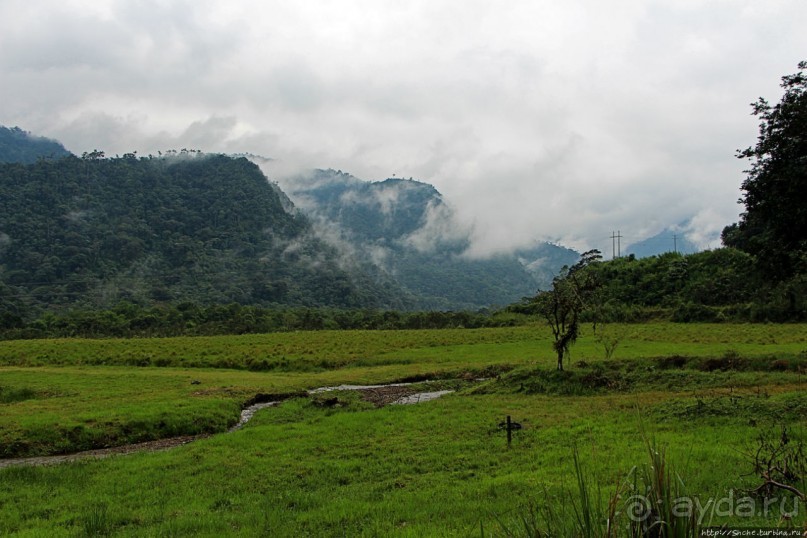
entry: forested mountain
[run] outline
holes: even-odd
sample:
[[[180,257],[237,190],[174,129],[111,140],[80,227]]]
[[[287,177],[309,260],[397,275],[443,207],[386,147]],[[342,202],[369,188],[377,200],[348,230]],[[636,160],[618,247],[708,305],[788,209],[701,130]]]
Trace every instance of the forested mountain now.
[[[407,308],[406,294],[378,274],[374,278],[313,235],[308,220],[300,214],[287,212],[277,192],[257,166],[247,160],[193,152],[158,158],[126,155],[121,158],[105,158],[97,151],[82,158],[71,156],[56,160],[40,160],[32,164],[0,164],[0,309],[17,314],[45,308],[109,306],[123,300],[142,303],[193,301],[203,303],[277,304],[315,306]]]
[[[34,136],[18,127],[9,128],[0,126],[0,163],[33,163],[42,158],[60,158],[71,154],[58,142],[46,138]]]
[[[366,182],[341,171],[319,170],[287,182],[285,188],[298,206],[310,216],[325,239],[354,256],[373,263],[418,299],[419,308],[477,308],[510,303],[551,283],[552,278],[563,265],[575,262],[580,255],[571,250],[545,243],[518,252],[482,258],[469,257],[465,254],[470,244],[471,229],[459,223],[439,192],[431,185],[409,179],[391,178],[377,182]]]
[[[318,171],[291,194],[301,210],[249,160],[184,151],[158,158],[129,155],[109,159],[97,150],[76,158],[56,142],[33,136],[19,129],[2,129],[6,163],[0,163],[0,309],[18,318],[70,307],[108,307],[122,300],[143,304],[193,302],[208,304],[233,302],[255,305],[366,307],[406,309],[472,309],[507,304],[548,284],[561,265],[575,262],[576,252],[545,243],[513,254],[476,259],[465,256],[471,230],[458,225],[451,209],[432,185],[394,178],[372,184],[334,170]]]

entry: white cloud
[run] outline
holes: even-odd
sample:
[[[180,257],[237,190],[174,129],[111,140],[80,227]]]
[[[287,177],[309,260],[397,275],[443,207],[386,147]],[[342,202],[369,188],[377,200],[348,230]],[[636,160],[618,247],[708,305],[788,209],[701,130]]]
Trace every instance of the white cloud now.
[[[617,228],[638,238],[695,217],[692,236],[708,235],[736,218],[743,164],[733,157],[735,149],[753,144],[757,129],[748,104],[760,95],[777,100],[779,76],[792,72],[807,48],[807,5],[801,0],[730,0],[504,1],[348,0],[337,2],[110,0],[105,1],[0,1],[0,125],[18,125],[37,134],[58,138],[76,153],[98,148],[111,155],[137,150],[141,155],[173,147],[267,155],[279,174],[314,167],[342,169],[364,179],[411,176],[436,185],[466,223],[474,223],[475,250],[485,253],[547,237],[580,247],[595,246]]]
[[[472,229],[457,220],[452,209],[444,203],[433,201],[427,205],[424,224],[414,232],[403,238],[403,243],[421,252],[434,252],[442,247],[465,248]]]

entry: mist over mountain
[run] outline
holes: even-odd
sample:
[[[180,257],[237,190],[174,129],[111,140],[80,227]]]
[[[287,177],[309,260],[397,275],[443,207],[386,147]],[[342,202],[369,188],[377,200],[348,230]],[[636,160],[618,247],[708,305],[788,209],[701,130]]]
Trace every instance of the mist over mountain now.
[[[516,250],[513,254],[524,268],[536,282],[540,289],[548,289],[551,285],[553,279],[564,266],[571,266],[580,259],[580,253],[576,250],[549,242],[536,242],[533,246]]]
[[[296,205],[312,219],[315,228],[325,240],[352,256],[372,262],[418,299],[418,306],[422,308],[474,308],[508,304],[547,286],[561,267],[575,262],[580,255],[575,251],[547,243],[537,243],[534,247],[483,258],[469,256],[471,228],[459,222],[452,208],[432,185],[411,179],[391,178],[375,182],[364,181],[339,170],[317,170],[284,180],[283,185]]]

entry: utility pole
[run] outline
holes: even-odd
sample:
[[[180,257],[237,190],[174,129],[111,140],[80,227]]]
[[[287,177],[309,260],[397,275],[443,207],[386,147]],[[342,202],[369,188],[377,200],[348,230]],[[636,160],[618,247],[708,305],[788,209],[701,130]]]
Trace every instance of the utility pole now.
[[[616,233],[612,232],[612,260],[616,257],[621,257],[621,240],[622,236],[619,230]]]
[[[612,237],[611,235],[612,243],[612,260],[615,259],[616,255],[615,242],[615,235],[612,231]]]

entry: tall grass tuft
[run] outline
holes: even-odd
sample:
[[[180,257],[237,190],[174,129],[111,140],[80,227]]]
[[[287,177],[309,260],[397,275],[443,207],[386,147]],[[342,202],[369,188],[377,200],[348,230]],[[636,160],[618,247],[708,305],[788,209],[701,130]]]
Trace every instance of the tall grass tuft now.
[[[673,471],[665,450],[648,441],[649,462],[641,467],[634,467],[621,484],[617,484],[610,495],[605,496],[602,491],[594,491],[583,469],[577,449],[573,449],[576,489],[563,488],[559,496],[553,496],[545,489],[543,498],[509,521],[497,518],[501,535],[511,538],[697,538],[701,528],[702,512],[696,503],[686,502],[689,498],[683,480]]]
[[[105,536],[109,535],[112,530],[112,526],[107,507],[106,505],[94,505],[90,511],[81,518],[81,523],[84,536],[88,538]]]
[[[630,522],[630,536],[638,538],[698,538],[702,516],[701,508],[697,503],[693,503],[680,476],[673,469],[667,457],[666,449],[648,441],[647,448],[650,462],[632,472],[633,476],[631,495],[626,501],[625,510]]]
[[[603,503],[602,490],[594,491],[582,466],[577,448],[573,447],[573,457],[576,480],[576,489],[563,488],[559,496],[555,497],[545,490],[542,502],[535,503],[509,523],[497,517],[502,534],[509,538],[617,538],[616,519],[617,521],[621,488],[617,488],[616,492],[608,498],[608,503]]]

